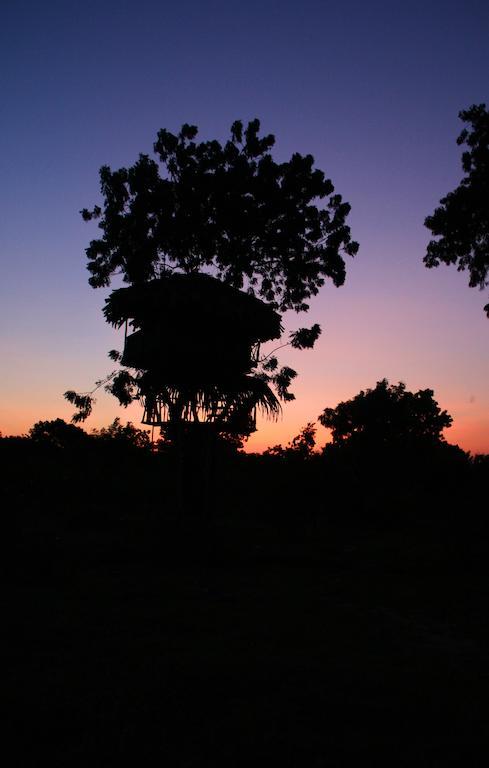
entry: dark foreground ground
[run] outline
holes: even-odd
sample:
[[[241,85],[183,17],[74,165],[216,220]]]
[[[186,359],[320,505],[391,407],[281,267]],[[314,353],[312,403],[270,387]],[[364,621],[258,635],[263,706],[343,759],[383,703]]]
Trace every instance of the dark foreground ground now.
[[[169,477],[139,468],[128,481],[130,461],[109,465],[90,481],[90,462],[69,462],[55,454],[39,468],[37,457],[14,457],[6,467],[7,513],[15,522],[6,539],[10,557],[5,613],[10,617],[5,677],[7,730],[15,739],[10,766],[109,766],[118,764],[188,766],[375,766],[384,761],[393,766],[486,766],[489,752],[489,567],[485,514],[472,512],[480,496],[470,496],[466,488],[414,498],[398,486],[380,499],[370,488],[368,504],[358,488],[352,495],[321,489],[299,473],[301,493],[292,494],[293,469],[265,470],[272,486],[258,494],[255,467],[241,467],[230,486],[217,484],[206,507],[200,487],[189,489],[192,507],[177,511]]]

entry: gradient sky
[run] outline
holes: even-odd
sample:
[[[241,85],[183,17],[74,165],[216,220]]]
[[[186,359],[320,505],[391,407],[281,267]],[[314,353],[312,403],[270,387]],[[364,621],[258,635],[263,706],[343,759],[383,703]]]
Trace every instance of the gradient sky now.
[[[101,311],[107,292],[88,287],[84,250],[97,228],[82,221],[78,211],[99,201],[98,168],[106,163],[114,167],[133,164],[139,152],[150,152],[159,127],[176,131],[184,121],[199,125],[201,138],[226,138],[232,120],[259,117],[264,131],[277,135],[275,157],[286,160],[294,150],[311,154],[352,206],[350,223],[361,252],[347,264],[347,282],[341,289],[327,285],[313,302],[309,314],[285,318],[290,329],[320,321],[324,332],[313,351],[283,351],[281,362],[297,367],[296,401],[286,407],[279,423],[263,423],[247,445],[254,450],[288,440],[324,409],[387,377],[391,382],[404,381],[411,390],[430,387],[455,420],[445,437],[468,450],[489,452],[489,323],[482,310],[488,296],[467,286],[468,276],[449,267],[427,270],[421,262],[429,237],[422,220],[461,179],[458,111],[474,103],[489,102],[489,5],[486,0],[450,2],[395,0],[362,2],[191,0],[181,4],[147,0],[14,2],[3,3],[0,15],[1,142],[0,149],[0,360],[0,429],[4,435],[24,433],[37,419],[70,418],[72,411],[61,395],[67,389],[86,390],[112,368],[106,351],[122,346],[120,337],[105,324]],[[86,429],[107,424],[117,415],[138,422],[141,410],[134,405],[126,412],[110,396],[101,394]]]

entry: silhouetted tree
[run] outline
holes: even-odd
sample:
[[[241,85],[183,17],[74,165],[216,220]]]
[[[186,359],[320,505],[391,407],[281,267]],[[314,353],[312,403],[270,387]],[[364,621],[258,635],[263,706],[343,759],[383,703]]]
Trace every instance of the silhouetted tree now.
[[[211,268],[219,278],[237,288],[247,287],[280,311],[308,309],[306,302],[323,285],[325,277],[331,278],[336,286],[345,280],[344,254],[355,255],[359,245],[352,241],[346,219],[350,209],[321,170],[315,169],[313,156],[295,153],[288,162],[277,163],[269,152],[276,140],[273,135],[259,136],[260,122],[253,119],[245,129],[239,120],[232,125],[230,139],[222,145],[219,141],[196,142],[198,127],[185,124],[177,135],[160,129],[154,148],[159,164],[142,153],[134,166],[113,171],[107,166],[101,167],[100,178],[104,206],[81,211],[85,220],[98,219],[103,236],[92,241],[87,249],[90,283],[93,287],[108,286],[114,273],[122,274],[124,281],[134,285],[156,278],[169,267],[190,273]],[[328,197],[326,208],[319,209],[314,201]]]
[[[431,443],[441,443],[444,439],[441,431],[451,425],[453,419],[446,411],[442,411],[433,396],[433,390],[427,389],[413,393],[406,390],[405,384],[389,385],[388,380],[384,379],[377,383],[375,388],[362,391],[352,399],[338,404],[335,408],[326,408],[319,417],[320,424],[332,431],[333,445],[355,444],[375,446],[412,445],[420,442]]]
[[[84,430],[72,424],[67,423],[62,419],[59,418],[54,420],[40,421],[34,424],[29,431],[29,436],[34,442],[59,448],[71,448],[80,446],[86,444],[89,437]]]
[[[301,431],[298,435],[293,438],[285,448],[280,444],[272,447],[264,451],[265,455],[283,457],[293,457],[301,459],[307,459],[313,454],[315,446],[315,440],[316,428],[313,422],[309,422]]]
[[[147,450],[151,448],[151,442],[148,431],[137,428],[131,422],[127,422],[126,425],[121,424],[119,416],[107,427],[92,431],[92,435],[98,440],[108,442],[124,447],[128,447]]]
[[[185,124],[177,135],[161,129],[154,147],[157,161],[142,153],[134,166],[113,171],[106,165],[99,172],[104,205],[81,211],[85,221],[97,220],[102,237],[92,240],[86,251],[92,287],[109,286],[114,275],[120,275],[134,292],[148,285],[163,290],[165,281],[175,288],[178,281],[167,279],[178,272],[193,278],[205,271],[233,289],[244,290],[267,302],[269,311],[307,311],[309,300],[329,277],[337,287],[345,281],[345,255],[353,256],[358,250],[346,222],[350,209],[321,170],[314,168],[313,156],[294,153],[288,162],[277,163],[270,153],[276,139],[271,135],[260,136],[260,122],[254,119],[246,127],[239,120],[232,124],[229,141],[196,141],[198,128]],[[216,380],[190,382],[194,390],[189,396],[189,381],[158,381],[157,387],[147,381],[161,362],[143,370],[115,372],[102,383],[126,406],[137,397],[144,397],[146,413],[159,413],[161,402],[174,411],[174,401],[183,402],[189,413],[196,413],[203,402],[210,404],[208,411],[215,411],[219,403],[230,401],[230,409],[237,412],[236,398],[245,400],[248,410],[258,405],[274,416],[280,407],[271,384],[282,401],[294,399],[288,388],[297,372],[286,366],[280,367],[273,353],[263,358],[255,356],[241,373],[246,376],[238,385]],[[318,324],[292,332],[285,343],[299,349],[311,348],[321,332]],[[64,396],[79,409],[73,419],[81,421],[90,414],[94,391],[82,394],[70,391]],[[110,296],[105,312],[108,321],[120,326],[134,315],[113,314],[112,307],[123,288]],[[149,347],[157,335],[154,328],[137,335]],[[130,367],[129,357],[112,351],[110,357]],[[187,328],[185,337],[172,345],[187,349],[190,336]],[[278,335],[274,331],[264,339],[279,338],[282,331],[278,314]],[[201,291],[211,290],[211,283],[199,280]],[[326,199],[324,206],[318,207],[318,201]],[[168,384],[174,387],[167,398]],[[256,333],[253,342],[263,340]],[[128,338],[135,343],[135,333]]]
[[[489,263],[489,114],[484,104],[479,104],[459,113],[459,117],[470,126],[463,130],[457,140],[458,145],[465,145],[466,149],[462,155],[462,165],[465,175],[457,188],[440,200],[441,205],[425,221],[425,225],[437,239],[430,240],[424,260],[425,265],[430,268],[437,266],[442,262],[446,264],[456,264],[459,271],[469,270],[469,286],[483,289],[488,286]],[[489,318],[489,302],[484,308]]]

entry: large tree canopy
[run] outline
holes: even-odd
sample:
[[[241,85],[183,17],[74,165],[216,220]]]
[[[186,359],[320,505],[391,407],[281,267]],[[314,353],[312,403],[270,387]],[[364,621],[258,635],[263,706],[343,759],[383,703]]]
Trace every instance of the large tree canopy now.
[[[198,129],[185,123],[177,135],[160,129],[154,148],[157,160],[142,153],[134,166],[113,171],[106,165],[99,170],[103,205],[81,211],[85,221],[97,220],[102,234],[86,250],[92,287],[109,286],[114,275],[120,276],[131,287],[113,291],[105,309],[106,319],[118,327],[129,322],[134,332],[126,337],[123,355],[114,351],[109,355],[127,369],[113,372],[88,393],[65,392],[66,399],[78,408],[73,421],[84,421],[90,414],[96,389],[104,385],[125,407],[137,397],[144,401],[146,423],[212,420],[223,428],[252,430],[257,406],[273,416],[280,411],[279,399],[286,401],[295,399],[288,389],[297,372],[286,366],[279,368],[274,351],[289,344],[298,349],[312,348],[321,331],[318,324],[289,333],[288,340],[270,353],[260,357],[260,343],[279,338],[283,330],[276,310],[308,311],[308,302],[329,277],[337,287],[345,281],[345,255],[354,255],[358,250],[346,222],[350,209],[321,170],[315,168],[313,156],[296,153],[286,162],[276,162],[270,153],[275,142],[274,135],[260,135],[260,122],[254,119],[245,127],[241,121],[233,122],[229,141],[196,141]],[[112,312],[120,298],[142,296],[157,295],[156,310],[150,318],[137,318],[133,310]],[[271,316],[273,328],[262,328],[258,334],[252,328],[266,316]],[[216,312],[216,323],[205,322],[211,308]],[[172,305],[177,311],[163,322],[163,315]],[[251,319],[243,308],[254,301]],[[201,298],[194,302],[195,287]],[[170,354],[169,350],[181,350],[181,354]]]
[[[465,145],[466,149],[462,155],[462,164],[465,175],[457,188],[440,200],[441,205],[425,221],[425,225],[437,239],[430,240],[424,260],[425,265],[430,268],[437,266],[442,262],[446,264],[456,264],[459,271],[469,270],[469,286],[484,289],[489,285],[489,114],[484,104],[479,104],[459,113],[459,117],[470,126],[463,130],[457,140],[458,145]],[[489,303],[484,308],[489,318]]]
[[[308,310],[307,302],[330,277],[337,287],[345,281],[344,254],[354,256],[359,246],[352,239],[346,221],[350,209],[321,170],[315,169],[312,155],[293,154],[288,162],[275,162],[270,151],[275,142],[274,135],[259,136],[260,122],[254,119],[245,128],[239,120],[232,125],[230,139],[222,144],[218,140],[196,142],[198,129],[186,123],[177,135],[161,129],[153,148],[159,162],[142,153],[134,166],[113,171],[107,166],[101,167],[100,176],[103,206],[81,211],[85,220],[98,219],[102,237],[92,240],[87,250],[90,283],[93,287],[108,286],[114,273],[121,274],[127,283],[136,284],[151,280],[172,267],[187,273],[207,270],[234,287],[249,289],[279,310]],[[321,208],[316,204],[325,198],[327,203]]]

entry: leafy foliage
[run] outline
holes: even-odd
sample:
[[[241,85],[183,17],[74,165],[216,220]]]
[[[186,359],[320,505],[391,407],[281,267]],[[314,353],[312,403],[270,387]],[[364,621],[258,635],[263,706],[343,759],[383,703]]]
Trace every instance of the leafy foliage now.
[[[285,402],[291,401],[295,399],[295,395],[289,391],[292,380],[297,376],[297,372],[286,365],[277,371],[278,365],[278,358],[272,353],[279,349],[289,346],[302,350],[308,348],[312,348],[321,332],[321,328],[318,324],[314,324],[311,328],[301,328],[289,334],[289,342],[283,344],[261,360],[258,375],[262,380],[272,384],[276,388],[278,397]]]
[[[291,458],[304,460],[313,456],[316,440],[315,441],[316,429],[314,422],[309,422],[301,431],[285,448],[281,445],[277,445],[265,451],[264,454],[270,456],[275,456],[283,458]]]
[[[81,428],[66,422],[61,418],[49,421],[40,421],[33,425],[28,434],[29,438],[35,442],[59,448],[68,448],[87,447],[93,444],[93,440],[104,442],[110,441],[128,447],[146,449],[150,447],[151,443],[148,432],[137,428],[129,421],[125,425],[121,424],[120,419],[116,418],[108,427],[104,427],[99,430],[95,429],[89,434]]]
[[[83,422],[91,415],[95,398],[90,393],[84,394],[77,393],[74,391],[70,390],[64,393],[64,396],[66,400],[74,405],[77,409],[77,410],[71,420],[75,423]]]
[[[185,123],[177,135],[160,129],[154,148],[159,163],[142,153],[134,166],[113,171],[107,165],[100,169],[100,181],[104,205],[81,211],[84,220],[98,219],[102,238],[92,240],[87,250],[90,283],[93,287],[108,286],[114,273],[121,273],[126,282],[134,284],[149,281],[171,267],[189,273],[210,268],[222,280],[240,289],[246,287],[281,310],[307,311],[307,302],[330,277],[338,287],[345,279],[344,255],[354,256],[359,246],[352,239],[346,221],[350,209],[321,170],[314,168],[313,156],[295,153],[288,162],[276,163],[270,151],[276,141],[273,135],[260,136],[260,122],[254,119],[246,127],[238,120],[232,126],[230,139],[222,144],[218,141],[196,142],[198,129]],[[324,209],[317,208],[316,201],[328,198]]]
[[[433,397],[433,390],[427,389],[414,393],[407,391],[404,383],[390,386],[387,380],[383,379],[377,383],[375,388],[362,391],[351,400],[339,403],[335,408],[326,408],[319,417],[320,424],[332,431],[333,444],[342,445],[358,441],[375,445],[385,445],[416,442],[420,440],[434,442],[443,441],[442,431],[451,425],[453,419],[446,411],[442,411]]]
[[[134,426],[131,422],[127,422],[126,425],[122,425],[118,417],[107,427],[93,432],[92,435],[98,439],[104,441],[115,441],[121,446],[148,450],[151,446],[151,441],[148,432]]]
[[[442,262],[446,264],[456,264],[459,271],[469,270],[469,286],[483,289],[488,286],[489,262],[489,113],[484,104],[479,104],[459,113],[459,117],[470,126],[462,131],[457,140],[458,145],[466,145],[467,149],[462,153],[462,165],[465,175],[457,188],[440,200],[441,205],[425,221],[425,225],[436,238],[430,241],[423,261],[428,268],[437,266]],[[489,318],[489,303],[484,308]]]
[[[29,431],[29,436],[34,442],[58,448],[69,448],[76,447],[85,443],[88,437],[84,430],[72,424],[67,423],[62,419],[58,418],[56,419],[36,422]]]
[[[293,378],[297,377],[297,372],[289,367],[285,366],[279,370],[279,372],[270,377],[270,379],[276,387],[279,398],[287,402],[295,399],[295,395],[289,392],[289,387]]]
[[[321,332],[320,324],[315,324],[310,328],[301,328],[290,334],[291,342],[291,346],[300,350],[313,347]]]
[[[305,458],[310,456],[314,452],[315,442],[316,428],[313,422],[309,422],[301,431],[298,435],[293,438],[290,445],[291,450]]]
[[[116,374],[109,384],[106,385],[105,389],[116,397],[121,405],[127,408],[137,396],[137,379],[127,370],[124,369],[116,373]]]

